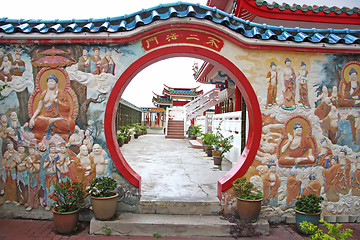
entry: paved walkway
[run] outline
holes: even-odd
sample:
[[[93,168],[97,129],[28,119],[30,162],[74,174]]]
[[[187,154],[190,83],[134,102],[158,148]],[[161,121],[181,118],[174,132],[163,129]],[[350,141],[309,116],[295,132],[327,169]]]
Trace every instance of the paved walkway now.
[[[202,149],[191,148],[188,139],[166,139],[162,131],[150,129],[147,135],[141,136],[137,139],[132,139],[129,144],[125,144],[121,147],[121,151],[129,165],[141,176],[141,200],[154,201],[208,202],[215,202],[220,200],[217,197],[217,181],[229,171],[231,167],[230,161],[224,161],[221,167],[214,165],[212,158],[208,157]]]

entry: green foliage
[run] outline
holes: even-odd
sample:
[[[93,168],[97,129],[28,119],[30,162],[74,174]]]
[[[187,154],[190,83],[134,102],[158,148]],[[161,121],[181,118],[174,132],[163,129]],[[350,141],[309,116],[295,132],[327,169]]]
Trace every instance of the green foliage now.
[[[233,186],[235,190],[238,194],[237,196],[242,199],[249,200],[259,200],[263,198],[263,195],[261,191],[257,190],[255,190],[253,183],[246,181],[246,177],[242,177],[237,179],[233,182]]]
[[[110,236],[113,231],[112,229],[108,227],[104,227],[102,230],[102,231],[105,235]]]
[[[335,225],[321,219],[320,222],[325,226],[328,231],[328,234],[325,233],[312,223],[305,221],[301,223],[300,224],[301,229],[307,233],[307,234],[311,235],[309,240],[346,240],[351,239],[353,231],[352,229],[345,229],[341,230],[342,224],[338,224],[338,223]]]
[[[135,123],[131,126],[133,126],[135,134],[140,134],[142,131],[140,123]]]
[[[314,194],[311,194],[307,196],[303,196],[297,199],[297,201],[295,204],[296,210],[301,212],[311,214],[315,214],[321,212],[321,202],[325,199],[322,197],[318,197]]]
[[[83,191],[83,187],[82,183],[79,183],[75,180],[71,181],[67,180],[69,181],[62,181],[56,185],[53,194],[48,196],[54,201],[54,210],[57,212],[70,212],[78,210],[83,202],[85,196],[85,192]]]
[[[147,132],[147,127],[146,126],[142,126],[140,127],[142,132]]]
[[[11,86],[8,84],[4,84],[0,86],[0,100],[4,99],[5,98],[2,94],[2,92],[5,88],[9,88]]]
[[[205,145],[209,146],[213,146],[211,145],[215,144],[216,140],[215,136],[212,132],[210,133],[205,133],[203,134],[201,139]]]
[[[123,125],[125,126],[120,126],[120,135],[126,137],[131,135],[132,134],[130,130],[130,125]]]
[[[201,136],[202,134],[201,128],[200,126],[192,125],[193,126],[188,129],[188,133],[190,133],[192,135],[198,137],[196,136]]]
[[[92,197],[109,197],[114,195],[113,191],[115,190],[117,186],[117,181],[110,177],[99,177],[97,178],[96,178],[91,182],[89,186],[86,190],[86,192],[90,193]]]
[[[215,135],[215,141],[213,144],[215,152],[216,151],[220,152],[221,154],[221,156],[225,153],[229,151],[233,147],[232,142],[235,136],[231,135],[230,136],[225,138],[221,132],[220,133],[220,129],[222,122],[220,122]]]
[[[158,233],[155,233],[154,232],[153,237],[157,238],[161,238],[162,236],[162,235]]]
[[[117,137],[117,141],[120,142],[123,140],[125,140],[126,137],[120,134],[116,134],[118,135],[115,137]]]

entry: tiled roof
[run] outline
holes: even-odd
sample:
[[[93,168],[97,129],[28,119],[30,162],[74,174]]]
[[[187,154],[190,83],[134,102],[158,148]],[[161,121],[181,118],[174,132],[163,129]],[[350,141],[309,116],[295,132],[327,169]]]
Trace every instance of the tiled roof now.
[[[161,4],[156,7],[140,11],[132,14],[119,17],[96,19],[87,19],[79,20],[75,19],[69,20],[32,20],[18,19],[0,18],[0,34],[25,33],[23,34],[40,33],[46,34],[53,33],[75,33],[88,32],[93,33],[106,32],[111,33],[129,31],[141,26],[150,24],[155,21],[164,20],[175,17],[181,18],[190,17],[211,21],[217,24],[220,24],[248,38],[252,38],[266,40],[271,39],[280,41],[284,41],[322,43],[329,43],[334,44],[338,43],[349,44],[360,44],[360,28],[356,30],[344,29],[319,29],[291,28],[254,23],[247,20],[244,20],[214,8],[197,4],[185,3],[179,2],[171,4]]]
[[[166,97],[156,97],[158,98],[153,97],[153,101],[158,102],[156,103],[167,104],[171,104],[172,102],[172,100]]]
[[[196,96],[201,94],[203,93],[202,89],[201,91],[195,91],[194,89],[188,90],[183,90],[171,89],[167,90],[169,89],[164,89],[164,94],[174,95],[189,96]]]
[[[341,14],[345,14],[350,15],[355,14],[358,16],[360,13],[360,9],[356,7],[352,8],[348,8],[344,7],[340,8],[335,6],[331,7],[325,6],[318,6],[314,5],[314,6],[293,4],[291,7],[290,5],[285,3],[281,4],[275,2],[271,3],[267,1],[260,1],[252,0],[257,6],[262,7],[260,6],[265,6],[269,9],[278,9],[282,11],[286,11],[289,10],[293,12],[300,11],[304,12],[313,11],[311,12],[318,14],[316,13],[322,12],[326,14],[333,12],[339,15]],[[339,4],[341,4],[341,1],[339,1]]]

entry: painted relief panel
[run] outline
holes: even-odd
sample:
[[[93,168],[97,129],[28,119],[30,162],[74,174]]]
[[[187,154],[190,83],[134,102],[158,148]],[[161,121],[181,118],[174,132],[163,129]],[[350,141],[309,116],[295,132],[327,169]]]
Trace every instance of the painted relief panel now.
[[[0,151],[1,155],[0,170],[0,204],[10,204],[24,208],[28,211],[39,208],[49,210],[53,204],[48,196],[54,191],[54,185],[60,181],[70,179],[83,182],[86,187],[95,177],[104,176],[112,176],[126,183],[119,174],[114,166],[106,148],[103,118],[108,96],[114,84],[122,72],[137,54],[131,45],[101,46],[77,45],[35,46],[10,46],[2,45],[0,52]]]
[[[360,116],[360,56],[354,55],[341,55],[298,53],[291,53],[267,51],[252,53],[240,50],[235,58],[254,88],[258,97],[262,113],[263,122],[261,144],[253,164],[245,176],[253,182],[264,192],[264,213],[268,216],[286,216],[293,213],[296,200],[299,196],[313,194],[324,196],[323,215],[358,215],[360,211]],[[255,62],[263,64],[253,64]]]

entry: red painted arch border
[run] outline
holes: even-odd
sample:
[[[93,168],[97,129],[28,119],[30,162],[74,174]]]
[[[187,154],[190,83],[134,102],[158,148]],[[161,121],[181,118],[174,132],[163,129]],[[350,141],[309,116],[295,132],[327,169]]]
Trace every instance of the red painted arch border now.
[[[262,121],[260,109],[256,95],[250,83],[244,75],[230,60],[215,52],[202,47],[188,46],[169,46],[152,51],[141,57],[130,65],[123,73],[115,84],[110,94],[105,112],[104,125],[105,136],[109,152],[116,166],[122,175],[134,186],[140,188],[141,177],[129,166],[121,152],[116,139],[115,119],[117,107],[119,103],[122,93],[133,77],[143,69],[155,62],[172,57],[191,57],[198,58],[216,65],[221,65],[223,70],[232,78],[241,92],[247,106],[249,121],[249,133],[247,142],[244,151],[235,165],[225,176],[218,180],[218,197],[221,198],[222,192],[230,188],[235,179],[244,175],[253,162],[259,146],[261,137]]]

